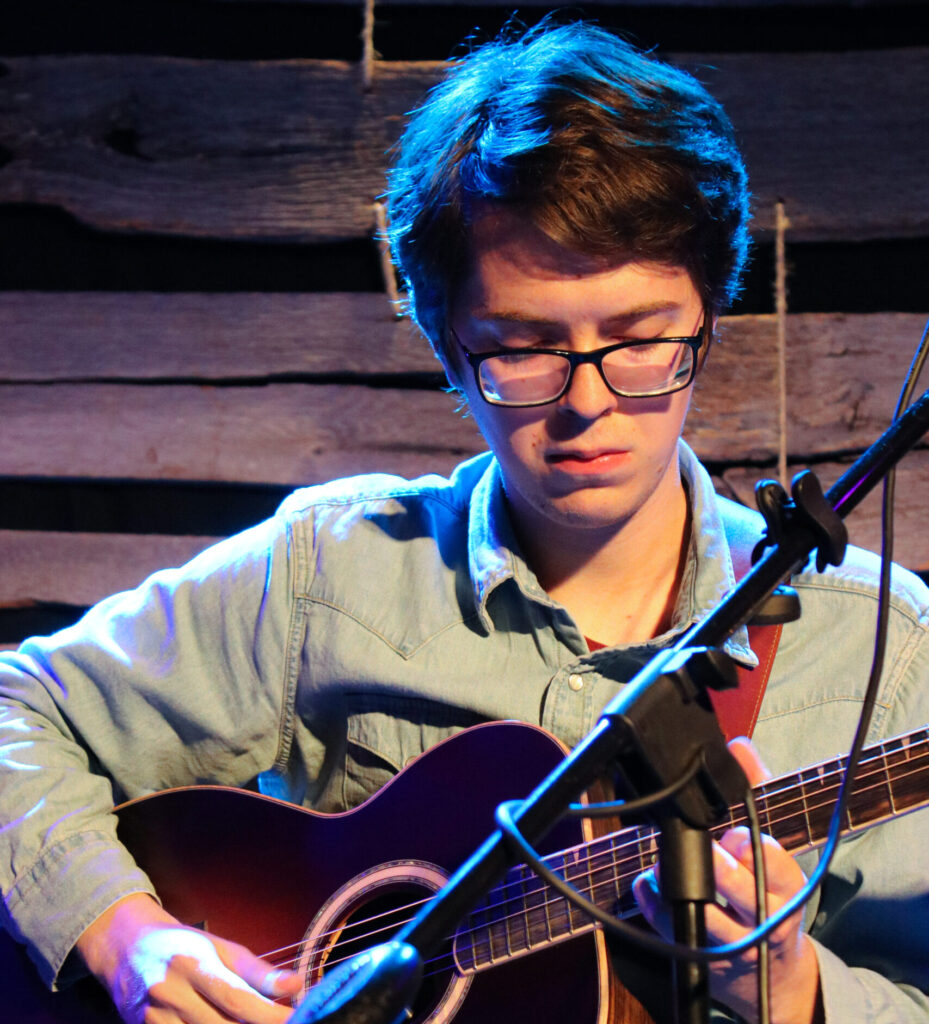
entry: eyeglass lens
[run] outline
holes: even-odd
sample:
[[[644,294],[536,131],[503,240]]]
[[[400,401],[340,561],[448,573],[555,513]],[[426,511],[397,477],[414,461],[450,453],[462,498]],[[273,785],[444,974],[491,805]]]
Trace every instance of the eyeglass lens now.
[[[675,390],[690,378],[694,356],[692,348],[683,342],[666,343],[657,342],[620,348],[608,353],[600,360],[601,370],[609,386],[614,390],[628,396],[654,396]],[[566,356],[528,351],[491,357],[482,361],[479,369],[481,390],[489,401],[511,404],[540,403],[558,398],[566,387],[572,364]]]

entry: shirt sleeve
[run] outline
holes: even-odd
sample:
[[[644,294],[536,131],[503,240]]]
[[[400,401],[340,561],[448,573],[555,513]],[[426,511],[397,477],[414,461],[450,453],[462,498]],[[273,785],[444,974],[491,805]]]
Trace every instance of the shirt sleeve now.
[[[858,1024],[925,1024],[929,1019],[929,1001],[921,990],[905,984],[896,984],[874,971],[850,968],[832,952],[814,940],[818,962],[826,1024]]]
[[[929,897],[922,851],[929,847],[929,813],[925,809],[878,825],[861,835],[841,842],[823,886],[811,932],[819,961],[822,994],[827,1024],[901,1024],[929,1022]]]
[[[928,1024],[929,1015],[929,880],[925,866],[925,852],[929,847],[929,810],[923,809],[882,821],[863,832],[842,839],[823,884],[811,930],[817,949],[826,1024]],[[929,637],[925,605],[910,606],[900,603],[896,594],[891,634],[896,640],[889,645],[869,743],[917,732],[917,738],[924,739],[923,729],[929,720]],[[880,774],[878,795],[886,798],[885,775]],[[859,792],[868,771],[865,765],[857,774]],[[915,758],[926,758],[922,750],[915,747]]]
[[[929,1021],[929,885],[924,851],[929,849],[929,809],[893,816],[888,815],[868,829],[842,839],[806,918],[818,955],[827,1024],[870,1024],[874,1021]],[[877,600],[878,558],[851,548],[844,564],[823,574],[803,573],[792,581],[800,594],[803,613],[797,623],[786,625],[755,736],[762,755],[777,777],[847,754],[859,719],[873,650]],[[906,572],[894,570],[886,650],[881,685],[868,732],[868,746],[911,733],[922,739],[929,715],[929,593],[920,581]],[[798,853],[798,861],[809,877],[819,861],[820,851]],[[826,787],[816,808],[832,805],[837,792]],[[885,776],[882,771],[876,796],[886,800]]]
[[[282,746],[292,588],[288,525],[280,516],[205,551],[184,568],[157,573],[134,591],[118,594],[96,605],[75,625],[50,637],[30,639],[15,653],[0,654],[0,887],[4,927],[24,944],[46,984],[54,985],[68,954],[81,932],[113,902],[133,892],[151,892],[152,886],[117,839],[113,805],[160,789],[202,783],[242,785],[274,765]]]

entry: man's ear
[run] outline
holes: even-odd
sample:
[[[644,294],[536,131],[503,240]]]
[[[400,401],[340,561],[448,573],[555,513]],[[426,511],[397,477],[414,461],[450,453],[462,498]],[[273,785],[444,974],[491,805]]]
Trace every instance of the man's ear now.
[[[709,320],[709,324],[704,326],[704,339],[698,354],[697,376],[702,371],[708,358],[710,349],[716,336],[716,332],[719,316],[715,315]]]
[[[462,376],[461,369],[452,362],[451,354],[443,352],[440,358],[445,374],[451,387],[460,391]]]
[[[464,358],[459,348],[449,341],[447,328],[444,345],[430,339],[433,349],[442,366],[451,387],[460,392],[462,391],[461,384],[464,372]]]

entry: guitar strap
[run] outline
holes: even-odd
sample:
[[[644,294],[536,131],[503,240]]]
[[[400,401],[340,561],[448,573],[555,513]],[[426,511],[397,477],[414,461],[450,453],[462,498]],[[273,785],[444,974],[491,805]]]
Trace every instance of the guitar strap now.
[[[727,741],[739,735],[750,737],[754,729],[781,635],[782,625],[748,626],[749,643],[760,661],[755,669],[737,666],[739,683],[736,689],[710,692],[711,700]],[[759,538],[757,517],[735,502],[723,501],[722,507],[725,532],[730,549],[735,577],[739,581],[752,567],[751,557],[753,549]]]

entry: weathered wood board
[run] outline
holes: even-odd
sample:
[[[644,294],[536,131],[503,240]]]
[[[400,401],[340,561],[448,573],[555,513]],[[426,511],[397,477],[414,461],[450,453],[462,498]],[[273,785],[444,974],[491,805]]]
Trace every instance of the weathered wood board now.
[[[456,414],[454,399],[435,391],[305,383],[265,383],[262,376],[330,374],[340,366],[363,367],[366,352],[379,351],[381,371],[417,373],[436,364],[408,325],[386,316],[383,296],[13,295],[0,296],[0,330],[15,343],[3,347],[0,435],[0,476],[249,481],[297,485],[359,471],[446,472],[461,458],[484,447],[471,421]],[[821,452],[856,452],[884,429],[924,318],[914,314],[815,314],[788,318],[788,446],[792,474]],[[703,456],[723,465],[722,488],[753,505],[751,487],[760,476],[771,476],[778,443],[776,324],[773,316],[726,319],[695,398],[688,436]],[[50,601],[81,606],[136,583],[161,565],[179,564],[212,538],[73,534],[0,531],[0,608]],[[929,452],[920,450],[903,461],[897,495],[897,559],[913,569],[929,569],[929,540],[922,511],[929,494]],[[877,499],[872,496],[850,520],[852,540],[872,549],[879,543]],[[318,325],[305,337],[300,325],[323,308],[339,326],[340,350],[325,350],[326,329]],[[814,467],[827,487],[846,467],[834,462]],[[209,384],[172,383],[202,375]],[[255,360],[255,337],[262,337],[262,359]],[[832,401],[821,401],[833,376]]]
[[[929,502],[929,451],[921,449],[909,453],[898,466],[894,508],[894,560],[912,570],[924,572],[929,571],[929,531],[926,527]],[[872,551],[879,551],[881,544],[881,488],[874,490],[846,519],[850,542]],[[759,479],[777,477],[774,471],[740,466],[723,472],[720,490],[754,508],[753,486]],[[825,462],[809,466],[803,463],[791,463],[788,467],[789,478],[805,469],[812,469],[826,490],[848,469],[848,463]]]
[[[224,293],[0,292],[0,381],[13,382],[120,380],[271,380],[277,377],[441,373],[441,367],[423,338],[408,319],[397,319],[385,294],[372,293]]]
[[[99,229],[227,238],[318,240],[371,237],[375,225],[372,204],[382,190],[386,154],[408,113],[440,73],[438,63],[377,62],[371,90],[362,91],[360,65],[306,60],[253,62],[106,55],[5,58],[0,79],[0,144],[8,158],[0,170],[0,201],[57,205]],[[758,230],[770,229],[775,199],[785,200],[794,239],[858,239],[919,236],[929,231],[929,110],[920,81],[929,86],[929,49],[908,49],[839,53],[675,55],[673,59],[697,72],[730,110],[752,175]]]
[[[217,539],[204,537],[104,534],[0,530],[0,564],[4,565],[0,578],[0,607],[13,607],[45,602],[83,606],[90,605],[113,593],[134,587],[158,569],[182,565]]]
[[[454,399],[437,392],[400,386],[389,374],[437,369],[437,362],[409,324],[391,319],[383,296],[290,296],[18,295],[0,296],[0,330],[11,342],[0,354],[4,414],[0,426],[0,475],[200,480],[301,484],[351,472],[378,470],[416,474],[430,470],[447,471],[459,458],[484,448],[471,420],[456,414]],[[788,318],[787,450],[793,460],[862,449],[885,429],[923,320],[918,314],[831,315],[813,314]],[[741,463],[774,460],[779,452],[776,325],[771,315],[726,319],[696,392],[686,434],[702,457],[716,462]],[[359,379],[384,386],[351,385],[352,375],[368,369]],[[324,383],[341,369],[343,385]],[[327,307],[326,319],[312,315]]]
[[[178,385],[54,384],[50,385],[10,385],[3,389],[4,414],[0,423],[0,475],[254,482],[299,485],[364,471],[382,471],[414,476],[427,472],[447,472],[460,460],[485,448],[472,420],[455,413],[455,399],[441,393],[340,385],[273,384],[245,387]]]

